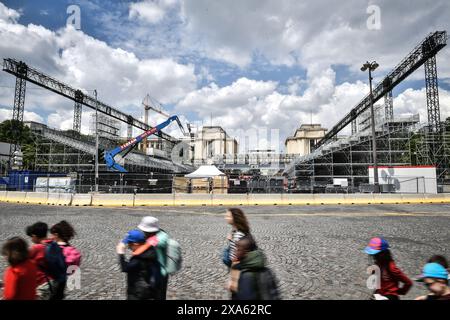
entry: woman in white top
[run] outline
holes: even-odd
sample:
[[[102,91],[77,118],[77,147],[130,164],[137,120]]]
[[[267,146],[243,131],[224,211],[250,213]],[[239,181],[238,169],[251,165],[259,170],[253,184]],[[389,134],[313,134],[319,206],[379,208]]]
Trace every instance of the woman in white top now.
[[[241,209],[237,208],[231,208],[227,210],[225,219],[232,227],[231,233],[229,234],[227,238],[229,242],[229,260],[234,261],[236,257],[236,244],[240,239],[249,234],[250,234],[250,230],[247,218]]]

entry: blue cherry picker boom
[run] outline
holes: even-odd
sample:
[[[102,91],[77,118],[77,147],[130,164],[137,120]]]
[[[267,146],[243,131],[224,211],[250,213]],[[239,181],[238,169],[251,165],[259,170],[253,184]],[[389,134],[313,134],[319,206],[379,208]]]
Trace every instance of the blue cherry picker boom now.
[[[170,116],[167,120],[148,130],[136,137],[130,140],[124,144],[115,148],[104,153],[104,158],[108,169],[115,170],[126,174],[127,170],[115,161],[115,157],[121,153],[125,151],[121,158],[124,158],[129,154],[136,145],[149,136],[156,133],[166,127],[174,121],[176,121],[181,130],[184,136],[185,131],[177,115],[173,115],[175,116]]]

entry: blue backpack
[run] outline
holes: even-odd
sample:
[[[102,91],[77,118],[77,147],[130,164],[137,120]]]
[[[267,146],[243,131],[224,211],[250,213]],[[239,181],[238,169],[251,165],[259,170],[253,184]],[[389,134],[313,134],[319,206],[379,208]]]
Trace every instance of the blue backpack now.
[[[54,240],[52,242],[46,245],[45,252],[45,256],[46,264],[45,273],[51,276],[56,282],[61,283],[67,281],[67,265],[65,261],[65,257],[62,250],[58,244]]]
[[[232,262],[230,256],[230,247],[228,244],[224,249],[222,253],[222,261],[227,267],[231,267]]]

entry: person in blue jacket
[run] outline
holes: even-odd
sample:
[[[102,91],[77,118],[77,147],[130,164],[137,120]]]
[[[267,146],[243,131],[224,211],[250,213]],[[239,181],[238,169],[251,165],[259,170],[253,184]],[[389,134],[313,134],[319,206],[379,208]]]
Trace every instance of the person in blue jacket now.
[[[144,233],[139,230],[130,230],[123,241],[119,243],[116,250],[119,256],[119,263],[121,267],[121,271],[127,274],[127,300],[150,300],[159,298],[161,288],[160,287],[157,280],[160,276],[159,274],[160,270],[157,261],[157,255],[154,247],[147,247],[144,251],[132,256],[128,261],[125,257],[125,250],[127,246],[130,250],[134,252],[143,247],[146,241]]]

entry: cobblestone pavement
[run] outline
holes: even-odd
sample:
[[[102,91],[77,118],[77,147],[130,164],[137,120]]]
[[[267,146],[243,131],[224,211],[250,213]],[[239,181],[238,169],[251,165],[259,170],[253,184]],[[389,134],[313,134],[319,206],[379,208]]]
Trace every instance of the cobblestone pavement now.
[[[261,248],[265,250],[270,266],[275,272],[279,280],[283,299],[367,299],[370,291],[365,287],[368,258],[362,251],[371,236],[383,235],[390,241],[397,264],[411,277],[418,274],[422,265],[430,255],[439,253],[450,257],[450,205],[383,205],[361,206],[243,207],[244,211],[248,214],[252,230]],[[17,235],[25,237],[24,228],[28,225],[40,220],[52,224],[64,219],[72,223],[78,233],[72,243],[82,251],[81,288],[68,292],[68,299],[125,299],[125,276],[119,270],[115,249],[116,244],[130,228],[135,227],[144,215],[153,215],[160,219],[160,225],[182,244],[184,258],[183,270],[169,280],[168,299],[229,299],[224,287],[228,272],[221,262],[221,253],[229,227],[225,223],[223,216],[225,209],[220,207],[108,208],[66,207],[17,205],[0,203],[0,243],[10,237]],[[415,285],[406,298],[413,298],[425,291],[420,285]],[[5,260],[0,258],[0,275],[5,267]]]

